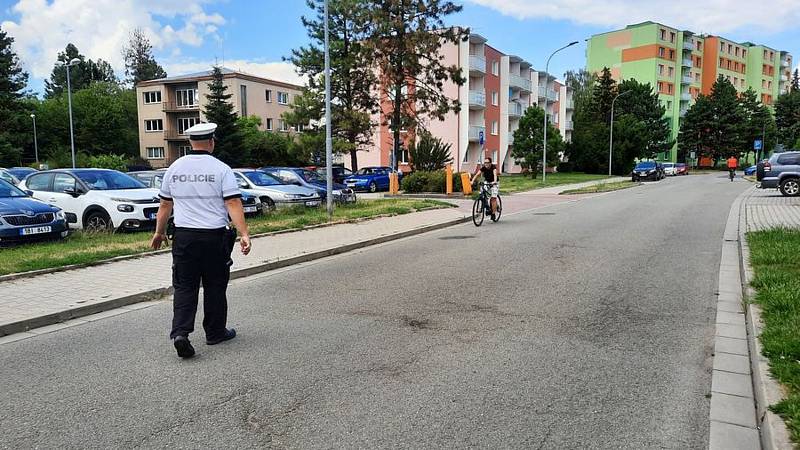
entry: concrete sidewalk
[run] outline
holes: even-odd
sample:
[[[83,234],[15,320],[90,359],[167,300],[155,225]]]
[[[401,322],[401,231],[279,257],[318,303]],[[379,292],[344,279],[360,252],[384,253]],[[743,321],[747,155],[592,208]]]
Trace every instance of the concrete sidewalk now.
[[[0,282],[0,336],[11,334],[135,303],[159,298],[169,293],[171,282],[171,256],[168,252],[155,255],[113,262],[101,265]],[[232,279],[304,261],[330,255],[377,243],[465,221],[465,213],[453,208],[426,211],[262,237],[253,239],[253,248],[250,255],[244,257],[235,249]]]

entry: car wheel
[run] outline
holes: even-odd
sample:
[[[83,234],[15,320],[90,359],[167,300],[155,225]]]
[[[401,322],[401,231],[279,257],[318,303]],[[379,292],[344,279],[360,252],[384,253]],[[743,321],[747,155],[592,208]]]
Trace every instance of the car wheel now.
[[[797,196],[800,192],[800,179],[792,178],[785,180],[781,182],[779,188],[783,196]]]
[[[88,215],[84,223],[84,231],[91,233],[107,232],[111,230],[113,225],[109,216],[105,211],[95,211]]]
[[[268,197],[262,197],[260,198],[262,205],[262,214],[266,214],[268,213],[276,210],[276,205],[274,201],[270,198]]]
[[[369,190],[371,193],[375,193],[377,190],[377,185],[373,180],[369,185]]]

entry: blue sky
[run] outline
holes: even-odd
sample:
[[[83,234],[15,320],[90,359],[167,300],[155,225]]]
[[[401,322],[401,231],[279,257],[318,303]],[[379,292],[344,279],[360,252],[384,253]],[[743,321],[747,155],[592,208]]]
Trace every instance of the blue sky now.
[[[121,73],[120,47],[132,27],[143,27],[154,42],[158,61],[172,74],[202,70],[215,61],[224,61],[226,66],[293,82],[292,68],[281,60],[292,49],[307,42],[299,16],[310,13],[303,0],[0,0],[0,25],[17,40],[16,45],[27,70],[32,74],[30,89],[41,92],[44,79],[52,68],[56,53],[71,41],[88,57],[107,59]],[[584,39],[594,34],[644,20],[656,20],[675,27],[723,35],[734,40],[759,42],[800,56],[800,2],[793,0],[761,0],[755,9],[751,0],[733,0],[701,4],[687,0],[672,0],[670,11],[664,11],[663,1],[621,0],[494,0],[463,0],[464,11],[449,19],[451,23],[465,25],[489,39],[490,45],[505,53],[520,55],[542,71],[550,51],[572,40],[582,41],[580,45],[561,52],[551,63],[551,72],[560,75],[566,70],[580,68],[586,63]]]

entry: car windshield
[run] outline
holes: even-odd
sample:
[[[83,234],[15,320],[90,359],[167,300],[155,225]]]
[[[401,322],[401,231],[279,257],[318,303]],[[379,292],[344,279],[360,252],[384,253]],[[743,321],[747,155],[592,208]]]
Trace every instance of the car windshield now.
[[[312,171],[303,169],[301,175],[302,177],[306,182],[325,181],[325,179],[322,175]]]
[[[672,163],[665,163],[663,164],[665,168],[670,168],[676,166]]]
[[[650,169],[654,169],[657,165],[653,162],[642,162],[637,164],[635,168],[641,170]]]
[[[116,190],[141,189],[147,187],[144,183],[126,174],[117,171],[109,170],[80,170],[73,173],[93,190]]]
[[[261,171],[253,171],[249,172],[245,172],[244,175],[249,181],[258,186],[267,186],[282,185],[281,181],[273,176]]]
[[[16,177],[21,179],[32,173],[37,172],[35,169],[29,168],[10,168],[12,169],[7,169],[9,173],[10,173]]]
[[[27,194],[18,188],[7,182],[0,180],[0,198],[8,198],[27,197]]]
[[[376,174],[378,173],[378,169],[372,168],[362,168],[356,173],[361,175],[368,174]]]
[[[5,170],[0,170],[0,180],[3,180],[13,184],[16,184],[18,181],[15,176],[10,173],[9,171]]]

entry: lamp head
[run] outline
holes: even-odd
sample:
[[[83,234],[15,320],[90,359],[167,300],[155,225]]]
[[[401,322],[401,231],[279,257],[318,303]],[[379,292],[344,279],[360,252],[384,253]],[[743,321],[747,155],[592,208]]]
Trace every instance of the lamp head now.
[[[78,58],[73,58],[69,63],[70,66],[74,66],[80,64],[81,62],[82,61]]]
[[[574,41],[569,44],[568,45],[568,46],[572,46],[575,45],[579,43],[578,41]]]
[[[30,114],[30,117],[33,119],[35,119],[36,115],[34,114]]]

